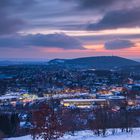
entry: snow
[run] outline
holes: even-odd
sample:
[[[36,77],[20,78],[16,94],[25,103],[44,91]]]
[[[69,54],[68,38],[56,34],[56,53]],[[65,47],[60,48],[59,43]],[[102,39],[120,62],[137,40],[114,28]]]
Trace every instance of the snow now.
[[[94,135],[93,136],[93,132],[88,130],[76,132],[74,136],[67,134],[66,134],[61,138],[57,139],[60,140],[94,140],[92,139],[99,140],[139,140],[140,135],[139,131],[140,133],[140,128],[135,129],[137,128],[133,129],[133,134],[124,132],[123,133],[119,131],[121,130],[116,130],[119,132],[117,132],[113,135],[112,136],[111,131],[108,132],[106,137],[100,136],[99,137]],[[31,136],[30,135],[26,136],[13,138],[9,138],[8,140],[32,140]]]
[[[66,135],[62,138],[58,139],[61,140],[94,140],[92,139],[99,140],[138,140],[138,137],[140,137],[140,134],[138,130],[135,130],[137,131],[132,134],[130,133],[123,133],[119,132],[121,133],[116,133],[115,135],[109,134],[105,137],[101,136],[97,137],[99,136],[94,136],[92,131],[79,131],[79,132],[74,135],[76,136]]]
[[[29,134],[28,136],[17,137],[13,138],[8,138],[8,140],[32,140],[32,138]]]

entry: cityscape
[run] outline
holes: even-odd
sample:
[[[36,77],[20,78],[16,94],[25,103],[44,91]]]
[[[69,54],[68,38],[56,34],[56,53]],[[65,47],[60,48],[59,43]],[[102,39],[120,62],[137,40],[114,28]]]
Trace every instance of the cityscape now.
[[[124,0],[68,0],[70,1],[58,0],[49,1],[43,0],[0,0],[0,13],[1,17],[0,26],[0,140],[68,140],[127,140],[139,140],[140,132],[140,19],[140,0],[132,0],[128,1]]]

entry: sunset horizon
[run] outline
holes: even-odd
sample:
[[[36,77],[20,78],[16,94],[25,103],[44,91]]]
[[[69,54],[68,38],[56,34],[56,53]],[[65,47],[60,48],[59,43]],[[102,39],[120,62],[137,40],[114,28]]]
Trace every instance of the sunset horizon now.
[[[125,0],[106,0],[102,1],[94,0],[72,0],[68,1],[60,0],[49,1],[41,0],[22,0],[18,3],[16,0],[10,1],[6,0],[2,0],[0,3],[0,12],[1,16],[0,29],[0,58],[3,59],[13,58],[22,59],[28,58],[33,59],[38,59],[43,58],[43,59],[66,58],[73,58],[93,56],[105,56],[116,55],[122,57],[133,59],[139,59],[140,49],[140,22],[139,18],[140,12],[139,8],[140,0],[130,0],[129,2]]]

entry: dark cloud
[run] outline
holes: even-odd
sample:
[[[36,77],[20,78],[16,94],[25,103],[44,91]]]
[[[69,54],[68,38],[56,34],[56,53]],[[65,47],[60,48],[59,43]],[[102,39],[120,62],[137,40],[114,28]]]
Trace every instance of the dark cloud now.
[[[24,23],[24,21],[20,19],[16,18],[12,18],[8,17],[5,15],[1,15],[0,18],[0,35],[10,34],[14,33],[23,27]]]
[[[25,23],[23,19],[19,17],[17,17],[14,15],[20,11],[24,10],[35,2],[35,0],[19,0],[21,1],[15,0],[0,0],[0,35],[12,34],[15,33],[22,28]]]
[[[82,43],[77,39],[75,39],[75,38],[62,33],[58,33],[54,34],[49,34],[45,35],[41,34],[31,35],[15,37],[16,36],[10,37],[1,37],[0,40],[0,47],[27,47],[31,46],[36,47],[46,47],[51,48],[51,47],[55,48],[70,49],[85,49],[82,47]]]
[[[27,45],[35,46],[39,46],[54,47],[66,49],[81,49],[82,47],[82,45],[78,39],[75,39],[75,38],[62,33],[61,34],[57,33],[56,34],[52,34],[44,35],[41,34],[31,35],[26,36],[25,39],[27,41]]]
[[[111,4],[118,2],[116,1],[121,1],[119,0],[76,0],[78,1],[80,5],[79,4],[80,8],[87,9],[92,9],[105,8],[107,6],[113,5]]]
[[[92,24],[92,23],[87,26],[88,30],[98,30],[115,29],[120,28],[135,27],[139,27],[140,25],[140,7],[136,8],[127,10],[123,9],[124,10],[111,11],[106,14],[105,15],[99,22],[95,23]]]
[[[9,9],[10,10],[14,10],[12,11],[16,10],[20,10],[19,11],[23,10],[32,5],[35,3],[37,3],[37,1],[35,0],[0,0],[0,9],[5,11],[5,9],[7,13]]]
[[[129,6],[134,7],[139,4],[140,4],[139,0],[128,0],[130,1],[126,0],[72,0],[64,1],[66,0],[61,0],[59,1],[72,2],[77,4],[76,8],[78,9],[76,10],[95,10],[105,12],[103,11],[108,11],[112,9],[119,9],[126,8],[124,9],[131,7]]]
[[[111,40],[113,41],[109,41],[105,43],[105,46],[104,44],[105,49],[110,50],[122,49],[134,47],[136,45],[134,43],[129,40]]]
[[[122,27],[128,27],[132,25],[134,26],[138,24],[133,20],[139,20],[139,18],[137,18],[139,11],[140,10],[134,11],[129,9],[131,8],[135,9],[135,6],[140,4],[139,0],[125,0],[66,0],[51,0],[53,1],[45,0],[0,0],[0,35],[4,35],[17,33],[18,31],[26,33],[26,31],[30,32],[35,31],[33,30],[40,31],[41,29],[50,30],[74,30],[72,31],[81,30],[85,30],[88,28],[89,30],[97,30],[112,29]],[[95,12],[91,10],[98,10],[102,11],[103,9],[103,12]],[[131,10],[132,14],[136,14],[137,16],[131,16]],[[87,28],[87,25],[90,21],[91,23],[90,25],[89,23]],[[100,18],[99,22],[96,21]],[[72,1],[69,4],[68,1]],[[116,10],[117,8],[117,11],[113,11],[111,10]],[[111,11],[107,13],[106,14],[107,11]],[[122,10],[119,9],[124,9]],[[128,18],[130,17],[131,19]]]

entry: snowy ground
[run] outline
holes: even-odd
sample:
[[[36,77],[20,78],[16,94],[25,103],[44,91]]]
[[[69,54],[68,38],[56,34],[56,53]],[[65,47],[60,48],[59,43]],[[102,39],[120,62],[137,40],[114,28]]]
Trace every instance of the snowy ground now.
[[[124,133],[120,132],[117,130],[118,132],[114,135],[110,134],[112,133],[110,132],[109,131],[106,137],[99,136],[101,137],[94,136],[92,131],[87,131],[89,130],[84,131],[80,131],[76,133],[75,132],[75,136],[72,136],[67,134],[65,135],[61,138],[58,140],[94,140],[92,139],[101,140],[139,140],[140,138],[140,128],[138,129],[133,129],[133,134],[129,133],[125,133],[124,131]],[[32,140],[31,136],[22,136],[24,137],[10,138],[7,140]]]

